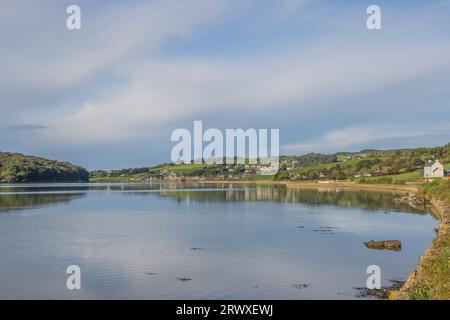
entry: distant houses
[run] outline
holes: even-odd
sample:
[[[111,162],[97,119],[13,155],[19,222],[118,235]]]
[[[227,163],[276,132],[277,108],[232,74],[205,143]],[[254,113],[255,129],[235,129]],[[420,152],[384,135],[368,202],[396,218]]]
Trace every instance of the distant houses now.
[[[438,178],[446,176],[446,171],[445,173],[444,166],[437,160],[429,160],[424,167],[422,171],[422,177],[426,179],[433,178]]]
[[[258,165],[256,170],[256,174],[261,175],[274,175],[278,172],[279,168],[278,166],[264,166]]]

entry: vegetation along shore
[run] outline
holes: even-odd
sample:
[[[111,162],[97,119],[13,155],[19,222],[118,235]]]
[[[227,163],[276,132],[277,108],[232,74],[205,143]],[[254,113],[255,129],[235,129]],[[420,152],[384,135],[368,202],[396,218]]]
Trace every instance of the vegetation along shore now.
[[[436,236],[431,245],[420,260],[417,270],[409,274],[408,279],[400,290],[391,292],[390,299],[435,299],[450,300],[450,181],[436,181],[431,183],[425,184],[418,194],[418,196],[424,196],[429,202],[440,221],[439,227],[436,231]]]

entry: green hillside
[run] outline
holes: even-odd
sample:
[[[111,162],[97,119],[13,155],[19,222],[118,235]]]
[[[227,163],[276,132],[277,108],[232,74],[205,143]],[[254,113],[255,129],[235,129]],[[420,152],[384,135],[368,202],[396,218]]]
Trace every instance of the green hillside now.
[[[74,165],[67,162],[61,162],[38,157],[23,155],[24,154],[14,153],[0,152],[0,182],[4,183],[23,182],[85,182],[89,181],[89,172],[83,168]]]
[[[293,180],[300,181],[323,180],[351,180],[363,183],[397,183],[401,184],[417,181],[420,177],[420,171],[428,160],[433,158],[438,159],[445,165],[447,170],[450,166],[450,143],[444,146],[428,148],[399,149],[391,150],[363,150],[359,152],[343,152],[325,156],[318,154],[311,154],[300,156],[281,157],[282,168],[275,178],[278,180]],[[317,164],[311,165],[304,165],[310,161],[311,157],[318,159]],[[329,160],[334,158],[336,160],[332,162]]]
[[[151,167],[133,168],[107,171],[103,170],[97,170],[90,173],[92,182],[112,182],[147,181],[151,179],[170,179],[231,180],[281,180],[304,181],[329,180],[350,180],[363,183],[388,183],[403,184],[417,181],[420,177],[420,170],[427,161],[433,158],[438,159],[445,165],[447,170],[450,169],[450,144],[441,147],[383,150],[363,150],[359,152],[343,152],[332,154],[311,153],[298,156],[280,156],[280,170],[275,176],[269,175],[259,175],[258,170],[259,165],[241,165],[176,164],[170,163],[162,164]]]

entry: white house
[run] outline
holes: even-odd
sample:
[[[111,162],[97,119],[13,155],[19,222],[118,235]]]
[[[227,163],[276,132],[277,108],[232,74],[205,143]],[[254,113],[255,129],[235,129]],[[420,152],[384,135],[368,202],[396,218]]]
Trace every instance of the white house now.
[[[445,173],[444,166],[437,160],[429,160],[425,166],[424,165],[423,174],[423,178],[433,178],[444,177]]]

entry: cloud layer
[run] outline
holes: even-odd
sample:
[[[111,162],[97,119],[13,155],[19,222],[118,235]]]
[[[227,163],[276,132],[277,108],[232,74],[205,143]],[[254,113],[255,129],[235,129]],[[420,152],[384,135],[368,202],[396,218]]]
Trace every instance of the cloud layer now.
[[[122,144],[145,141],[161,147],[160,155],[142,159],[136,162],[165,161],[169,152],[171,130],[198,120],[210,120],[215,126],[238,127],[245,120],[249,126],[279,128],[286,152],[326,151],[334,148],[350,148],[382,140],[419,139],[432,142],[450,135],[448,123],[435,124],[423,118],[428,112],[438,116],[447,108],[450,94],[444,82],[450,78],[449,24],[433,6],[410,5],[406,10],[384,5],[383,30],[372,32],[365,29],[365,5],[352,4],[342,7],[333,6],[324,1],[241,1],[170,1],[133,1],[126,5],[115,1],[104,7],[82,1],[82,30],[77,33],[64,28],[65,6],[51,1],[22,4],[2,0],[0,34],[10,40],[0,52],[0,99],[2,115],[0,126],[21,128],[22,136],[15,136],[10,129],[0,140],[6,146],[11,146],[14,138],[19,151],[29,150],[59,156],[68,148],[79,151],[101,145],[116,148]],[[97,165],[81,155],[77,160],[88,166]],[[447,6],[444,1],[432,5]],[[387,114],[385,120],[376,111]],[[126,165],[112,162],[111,166]]]

